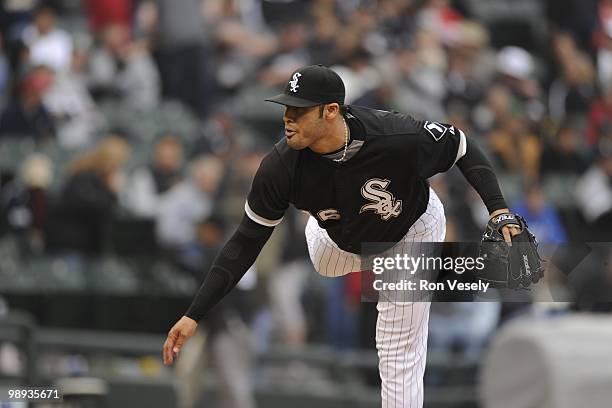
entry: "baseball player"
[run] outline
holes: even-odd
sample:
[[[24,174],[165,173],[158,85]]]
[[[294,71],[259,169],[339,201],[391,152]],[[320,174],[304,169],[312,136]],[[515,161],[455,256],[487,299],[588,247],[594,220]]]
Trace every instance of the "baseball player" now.
[[[445,218],[442,204],[427,182],[429,178],[456,165],[479,194],[492,216],[509,212],[490,163],[478,146],[456,127],[435,122],[418,121],[406,114],[376,110],[357,106],[344,105],[345,88],[342,80],[334,71],[321,65],[301,67],[292,74],[283,93],[267,100],[285,106],[284,116],[285,136],[261,162],[245,204],[245,213],[237,230],[218,255],[187,312],[170,330],[163,349],[164,363],[171,364],[185,342],[195,332],[199,319],[233,288],[253,263],[290,204],[311,214],[305,230],[310,257],[317,272],[323,276],[334,277],[362,270],[363,242],[387,243],[385,252],[420,255],[426,242],[442,242],[445,237]],[[382,387],[382,408],[422,407],[427,331],[430,303],[426,301],[393,302],[379,299],[376,338]],[[507,243],[521,230],[512,222],[499,227],[499,233]]]

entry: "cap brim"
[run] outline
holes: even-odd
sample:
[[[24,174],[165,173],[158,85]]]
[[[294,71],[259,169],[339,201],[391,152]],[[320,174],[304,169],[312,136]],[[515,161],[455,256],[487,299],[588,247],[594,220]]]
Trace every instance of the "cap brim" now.
[[[320,105],[320,103],[308,100],[294,96],[285,94],[280,94],[273,97],[264,100],[266,101],[275,103],[287,106],[298,107],[310,107]]]

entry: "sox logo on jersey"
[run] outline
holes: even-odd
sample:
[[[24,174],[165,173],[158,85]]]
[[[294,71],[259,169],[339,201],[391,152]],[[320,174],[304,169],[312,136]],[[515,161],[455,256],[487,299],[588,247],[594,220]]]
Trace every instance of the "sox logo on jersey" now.
[[[380,215],[382,219],[386,221],[393,217],[397,217],[402,211],[402,200],[396,200],[392,193],[386,190],[387,186],[390,184],[390,180],[374,178],[365,182],[361,189],[362,196],[368,200],[372,201],[371,203],[363,205],[360,210],[360,214],[366,211],[373,211]]]

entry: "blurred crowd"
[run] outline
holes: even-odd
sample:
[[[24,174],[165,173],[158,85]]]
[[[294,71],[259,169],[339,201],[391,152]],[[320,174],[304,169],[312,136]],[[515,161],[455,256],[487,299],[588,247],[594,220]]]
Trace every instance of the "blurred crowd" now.
[[[114,252],[157,254],[198,281],[242,214],[245,197],[261,158],[282,135],[281,109],[261,101],[280,90],[294,68],[317,63],[328,65],[338,72],[347,86],[347,103],[410,113],[416,117],[455,124],[490,153],[511,207],[522,214],[542,243],[556,243],[568,240],[606,241],[612,223],[612,0],[345,0],[56,0],[2,1],[0,13],[0,234],[18,242],[20,256],[98,257]],[[302,214],[290,212],[258,262],[257,275],[270,282],[267,300],[276,305],[272,316],[282,324],[287,342],[302,343],[315,327],[339,347],[353,347],[357,341],[359,299],[350,278],[327,284],[314,295],[302,292],[313,281],[304,243]],[[446,206],[448,241],[477,241],[488,216],[484,206],[455,169],[431,181]],[[310,320],[299,304],[306,296],[317,296],[330,307],[324,323]],[[183,121],[159,123],[169,103],[180,106],[193,126],[185,128]],[[484,334],[494,326],[500,312],[495,307],[479,327]],[[470,316],[475,312],[468,307],[454,312]]]

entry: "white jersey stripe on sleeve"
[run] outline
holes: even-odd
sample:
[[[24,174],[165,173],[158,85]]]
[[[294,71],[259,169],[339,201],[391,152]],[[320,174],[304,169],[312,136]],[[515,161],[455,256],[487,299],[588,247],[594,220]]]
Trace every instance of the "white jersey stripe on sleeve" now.
[[[459,131],[459,135],[460,141],[457,153],[457,155],[453,164],[453,165],[466,154],[467,147],[467,143],[466,138],[464,132],[459,129],[456,129]]]
[[[267,219],[256,214],[250,207],[247,200],[246,200],[245,205],[245,212],[250,219],[255,222],[261,225],[268,227],[274,227],[280,223],[282,221],[283,217],[277,220],[273,220]]]

